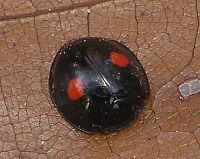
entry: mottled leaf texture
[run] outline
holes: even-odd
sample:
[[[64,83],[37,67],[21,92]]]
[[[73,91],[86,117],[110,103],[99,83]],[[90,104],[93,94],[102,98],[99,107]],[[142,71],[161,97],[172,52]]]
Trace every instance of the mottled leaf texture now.
[[[200,95],[197,90],[198,85],[192,82],[200,80],[200,34],[199,25],[200,1],[196,0],[0,0],[0,158],[5,159],[67,159],[114,159],[147,158],[151,159],[160,158],[188,158],[192,159],[200,158]],[[150,83],[151,95],[146,103],[145,108],[136,122],[122,131],[106,135],[89,135],[73,129],[59,114],[51,101],[48,88],[48,77],[51,63],[59,49],[70,40],[86,36],[95,36],[112,39],[122,43],[136,53],[146,72]],[[186,88],[188,84],[193,92],[189,96]]]

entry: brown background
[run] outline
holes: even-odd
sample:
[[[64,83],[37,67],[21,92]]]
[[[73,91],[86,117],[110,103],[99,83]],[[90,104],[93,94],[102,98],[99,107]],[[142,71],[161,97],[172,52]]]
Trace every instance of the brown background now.
[[[200,0],[118,0],[114,1],[104,0],[0,0],[0,124],[0,158],[5,159],[17,158],[26,159],[66,158],[73,159],[93,159],[97,158],[104,159],[159,158],[200,158],[200,98],[199,94],[191,96],[185,100],[181,100],[178,88],[179,84],[186,80],[193,78],[200,78],[200,43],[199,24]],[[130,127],[120,132],[107,135],[88,135],[75,130],[56,112],[49,97],[48,88],[48,75],[51,62],[62,45],[72,39],[89,35],[93,36],[108,37],[122,42],[135,52],[146,70],[151,84],[151,96],[148,100],[144,111],[136,122]]]

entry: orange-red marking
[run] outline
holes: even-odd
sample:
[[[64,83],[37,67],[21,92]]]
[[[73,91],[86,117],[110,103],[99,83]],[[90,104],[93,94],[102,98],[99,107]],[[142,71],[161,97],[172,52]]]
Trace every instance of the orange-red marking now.
[[[70,81],[67,89],[67,93],[70,100],[77,100],[84,95],[84,86],[82,81],[80,80],[82,79],[76,78],[75,78]]]
[[[110,59],[112,63],[118,65],[120,67],[124,67],[128,65],[129,63],[129,62],[128,58],[124,55],[120,53],[115,52],[111,52],[110,55]]]

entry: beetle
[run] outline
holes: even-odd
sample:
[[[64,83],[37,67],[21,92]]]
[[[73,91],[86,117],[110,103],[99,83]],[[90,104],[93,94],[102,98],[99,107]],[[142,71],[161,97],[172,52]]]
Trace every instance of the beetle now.
[[[68,122],[78,129],[87,133],[109,133],[120,130],[131,124],[137,117],[139,113],[143,108],[145,102],[149,95],[150,91],[148,79],[146,74],[141,64],[134,53],[123,44],[119,42],[105,38],[93,37],[85,37],[71,41],[63,46],[58,52],[52,63],[49,76],[49,89],[52,101],[57,109]]]

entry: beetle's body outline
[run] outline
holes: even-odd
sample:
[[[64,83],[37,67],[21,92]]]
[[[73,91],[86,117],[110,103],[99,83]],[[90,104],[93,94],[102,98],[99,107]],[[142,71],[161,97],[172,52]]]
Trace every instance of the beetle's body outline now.
[[[94,133],[98,132],[103,133],[108,133],[122,129],[131,123],[143,108],[144,102],[147,98],[150,92],[149,83],[143,67],[135,55],[125,46],[117,41],[95,37],[90,37],[88,38],[81,38],[70,42],[61,48],[54,59],[52,64],[49,76],[49,87],[51,98],[56,107],[66,120],[79,130],[89,133]],[[102,114],[102,118],[98,116]],[[79,118],[76,120],[72,118]]]

